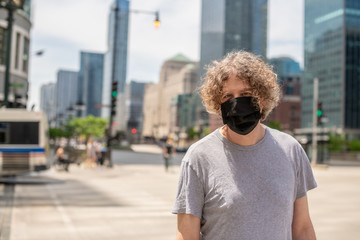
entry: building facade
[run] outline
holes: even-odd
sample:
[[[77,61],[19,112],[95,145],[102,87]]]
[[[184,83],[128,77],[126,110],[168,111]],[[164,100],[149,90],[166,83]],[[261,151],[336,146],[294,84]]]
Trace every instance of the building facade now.
[[[24,4],[24,9],[20,10],[14,11],[14,19],[12,27],[11,55],[10,64],[10,74],[8,94],[9,107],[20,107],[25,108],[27,104],[28,96],[29,83],[28,83],[29,61],[30,34],[31,24],[30,14],[31,12],[31,0],[26,0]],[[4,100],[6,61],[6,49],[8,48],[7,37],[8,13],[6,9],[0,7],[0,103]]]
[[[118,123],[115,128],[118,130],[124,130],[126,126],[126,121],[125,117],[126,108],[125,103],[126,99],[125,94],[127,62],[128,40],[128,32],[129,14],[130,4],[129,0],[115,0],[110,9],[108,23],[108,34],[107,43],[108,49],[105,55],[104,64],[104,75],[103,84],[102,103],[105,105],[110,105],[111,97],[111,88],[113,79],[118,82],[117,109],[114,121]],[[101,116],[108,119],[110,115],[110,108],[101,108]],[[118,9],[117,20],[116,19],[116,13],[115,9]],[[114,42],[116,38],[116,44]]]
[[[56,115],[56,84],[54,83],[49,83],[41,86],[40,99],[40,108],[47,116],[50,127],[51,126],[55,119]]]
[[[56,91],[56,125],[59,126],[65,124],[68,119],[74,116],[74,106],[76,105],[77,99],[78,90],[77,92],[78,84],[78,72],[74,71],[63,70],[59,70],[57,74]]]
[[[188,128],[191,127],[196,126],[197,122],[197,115],[196,108],[198,101],[197,103],[197,98],[196,94],[192,93],[188,93],[184,94],[181,94],[176,97],[172,99],[171,106],[171,122],[170,129],[174,129],[177,130],[173,132],[187,132]]]
[[[144,92],[146,84],[146,83],[142,82],[132,81],[128,84],[127,83],[126,92],[126,104],[127,110],[126,112],[127,130],[132,130],[134,127],[141,136],[143,121],[143,112]]]
[[[178,126],[172,124],[174,117],[171,110],[172,102],[176,101],[178,95],[188,93],[193,93],[197,85],[198,77],[198,64],[192,61],[186,57],[180,54],[164,62],[160,74],[159,84],[148,85],[145,89],[144,104],[144,112],[143,135],[158,138],[166,137],[172,132],[178,131]]]
[[[359,102],[360,90],[360,2],[356,0],[335,0],[331,1],[323,0],[305,0],[304,62],[304,80],[302,84],[302,128],[312,128],[313,97],[313,86],[314,78],[319,78],[319,99],[322,103],[324,114],[328,121],[322,124],[325,127],[336,128],[343,132],[348,130],[360,128],[360,102]]]
[[[279,57],[275,58],[269,59],[269,62],[273,67],[274,72],[277,74],[278,82],[281,88],[281,97],[278,106],[270,113],[268,117],[265,121],[265,123],[274,122],[280,123],[281,130],[285,131],[292,132],[296,129],[301,128],[301,83],[302,71],[300,67],[300,64],[291,58],[287,57]]]
[[[273,58],[269,59],[269,63],[273,66],[273,71],[277,74],[278,80],[279,83],[286,82],[286,77],[291,76],[298,75],[302,73],[299,62],[297,62],[291,58],[289,57],[276,57],[278,58]]]
[[[104,54],[99,53],[85,52],[80,52],[80,68],[78,78],[78,89],[77,87],[78,101],[76,102],[82,102],[84,106],[83,111],[78,115],[83,117],[88,115],[92,115],[97,117],[101,117],[101,113],[103,86],[103,81],[104,59]]]
[[[246,50],[262,56],[266,59],[267,45],[267,0],[202,0],[201,32],[200,72],[202,76],[205,72],[204,67],[213,61],[220,59],[229,52],[236,50]]]

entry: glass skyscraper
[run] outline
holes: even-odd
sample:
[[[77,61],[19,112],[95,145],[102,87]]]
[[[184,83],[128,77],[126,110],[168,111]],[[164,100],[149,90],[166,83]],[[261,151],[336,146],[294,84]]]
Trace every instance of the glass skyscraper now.
[[[324,127],[336,127],[342,129],[360,129],[360,103],[359,99],[360,93],[360,1],[356,0],[305,0],[305,20],[304,53],[304,80],[302,84],[302,128],[308,128],[312,126],[313,78],[319,78],[319,99],[322,103],[324,114],[327,118],[329,122],[324,123]]]
[[[274,68],[275,73],[278,75],[278,81],[283,79],[280,77],[292,75],[297,75],[301,74],[302,70],[301,72],[300,64],[291,58],[287,57],[280,57],[276,58],[273,58],[269,59],[269,62]]]
[[[101,104],[102,99],[103,77],[104,54],[98,53],[85,52],[81,52],[80,61],[80,67],[78,83],[78,101],[84,103],[85,108],[81,115],[84,116],[91,115],[99,117],[101,114],[101,108],[97,107],[96,108],[96,104]]]
[[[201,42],[200,65],[201,77],[205,73],[204,66],[210,63],[214,60],[218,60],[228,53],[234,50],[244,50],[252,52],[265,58],[267,49],[267,0],[202,0],[202,6],[201,29]]]
[[[111,6],[109,14],[108,27],[108,41],[107,39],[108,50],[105,55],[103,88],[102,101],[103,105],[110,105],[110,100],[112,76],[112,72],[113,66],[115,67],[115,81],[118,81],[118,102],[117,100],[118,109],[124,109],[119,105],[124,105],[124,97],[126,78],[127,61],[128,39],[128,32],[129,10],[129,0],[115,0]],[[110,108],[102,108],[101,116],[106,118],[110,116]],[[115,32],[115,9],[118,8],[118,17],[117,28]],[[116,55],[114,66],[113,64],[113,54],[115,50]],[[114,45],[114,35],[117,31],[116,42]]]
[[[56,109],[57,127],[65,123],[68,117],[68,111],[75,106],[77,100],[78,86],[78,72],[74,71],[62,70],[57,71],[56,94]]]

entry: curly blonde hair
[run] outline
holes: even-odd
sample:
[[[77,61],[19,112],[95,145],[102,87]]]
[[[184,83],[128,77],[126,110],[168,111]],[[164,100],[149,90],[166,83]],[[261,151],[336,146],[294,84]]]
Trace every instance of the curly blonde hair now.
[[[249,85],[252,91],[252,96],[256,99],[258,106],[261,102],[263,104],[262,115],[262,120],[265,120],[268,115],[278,104],[280,95],[280,89],[277,83],[277,75],[272,71],[272,67],[268,65],[259,57],[251,53],[242,51],[228,53],[221,61],[214,61],[207,67],[207,71],[200,89],[200,96],[202,97],[202,101],[208,112],[217,114],[217,115],[221,116],[221,99],[223,92],[223,83],[228,80],[232,76],[236,76],[237,79],[244,81]]]

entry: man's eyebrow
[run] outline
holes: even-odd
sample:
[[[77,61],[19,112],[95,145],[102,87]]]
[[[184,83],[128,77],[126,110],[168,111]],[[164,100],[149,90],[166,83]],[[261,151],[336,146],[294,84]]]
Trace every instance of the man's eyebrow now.
[[[251,88],[247,88],[240,91],[243,93],[244,92],[252,92],[252,89]],[[223,94],[228,93],[232,93],[230,92],[232,91],[227,90],[223,91],[222,95]]]
[[[252,89],[250,88],[245,88],[247,89],[243,89],[242,92],[245,92],[250,91],[251,93]]]

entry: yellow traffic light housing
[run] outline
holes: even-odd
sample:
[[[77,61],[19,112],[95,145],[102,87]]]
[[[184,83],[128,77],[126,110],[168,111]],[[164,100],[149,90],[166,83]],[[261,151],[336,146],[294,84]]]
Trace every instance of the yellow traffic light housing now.
[[[159,12],[156,12],[155,15],[154,25],[155,29],[158,29],[160,26]]]

